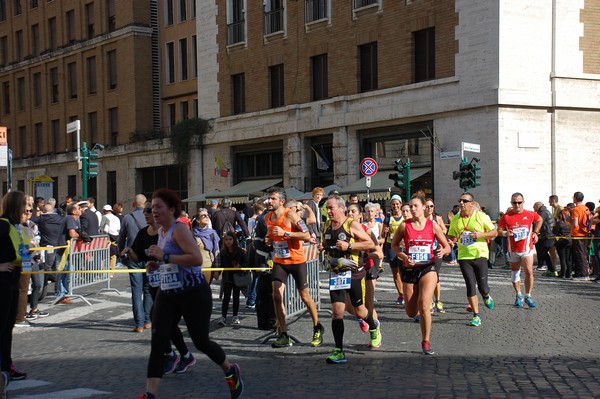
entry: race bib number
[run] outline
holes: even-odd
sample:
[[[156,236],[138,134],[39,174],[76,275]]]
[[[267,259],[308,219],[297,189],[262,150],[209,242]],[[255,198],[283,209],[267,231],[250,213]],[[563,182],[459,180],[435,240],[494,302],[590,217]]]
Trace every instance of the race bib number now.
[[[330,289],[331,291],[335,290],[339,290],[348,289],[351,287],[351,278],[352,274],[350,270],[338,273],[334,272],[330,272]]]
[[[520,241],[526,239],[529,235],[529,228],[527,227],[517,227],[512,230],[513,234],[513,238],[515,242]]]
[[[460,237],[460,242],[462,246],[468,246],[473,244],[477,241],[470,235],[470,232],[463,232]]]
[[[161,290],[166,291],[171,290],[175,290],[183,288],[183,285],[179,278],[179,274],[178,265],[169,263],[161,265],[160,270],[160,286]]]
[[[32,271],[32,266],[31,257],[28,244],[19,244],[19,254],[21,258],[22,271]]]
[[[273,244],[274,251],[275,257],[280,258],[290,258],[291,256],[287,241],[274,241]]]
[[[148,282],[151,287],[155,287],[155,288],[160,286],[160,271],[159,269],[155,270],[155,271],[147,273]]]
[[[430,262],[431,256],[431,247],[427,245],[422,246],[410,246],[408,254],[413,261],[417,264],[425,264]]]

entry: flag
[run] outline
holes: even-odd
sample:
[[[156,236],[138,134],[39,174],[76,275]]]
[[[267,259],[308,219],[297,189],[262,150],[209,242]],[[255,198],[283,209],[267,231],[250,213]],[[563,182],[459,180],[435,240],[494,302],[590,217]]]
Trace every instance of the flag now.
[[[325,170],[329,169],[329,165],[313,147],[311,147],[311,148],[315,155],[317,163],[317,169],[321,170]]]
[[[436,129],[435,136],[435,145],[437,149],[441,151],[441,147],[437,131]]]
[[[229,170],[219,156],[215,156],[215,164],[216,162],[215,174],[216,176],[227,177],[228,177],[229,171]]]

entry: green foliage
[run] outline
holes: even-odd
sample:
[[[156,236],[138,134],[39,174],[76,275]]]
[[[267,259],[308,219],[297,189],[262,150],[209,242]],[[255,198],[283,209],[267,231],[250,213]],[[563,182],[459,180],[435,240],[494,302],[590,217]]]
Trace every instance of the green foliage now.
[[[199,118],[192,118],[179,122],[171,128],[171,148],[176,162],[181,165],[188,163],[189,159],[189,152],[194,142],[194,137],[198,137],[198,140],[212,129],[210,121]]]

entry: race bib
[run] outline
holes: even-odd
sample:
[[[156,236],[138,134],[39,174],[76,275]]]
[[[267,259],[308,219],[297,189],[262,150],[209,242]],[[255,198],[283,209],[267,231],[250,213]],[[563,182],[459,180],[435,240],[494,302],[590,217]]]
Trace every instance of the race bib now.
[[[426,264],[430,262],[431,256],[431,246],[427,245],[422,246],[410,246],[408,254],[413,261],[417,264]]]
[[[28,244],[19,244],[19,254],[21,258],[22,271],[32,271],[32,266],[31,257]]]
[[[330,289],[331,291],[335,290],[339,290],[348,289],[351,287],[351,280],[352,272],[350,270],[338,273],[334,272],[330,272]]]
[[[466,232],[466,231],[462,233],[460,237],[460,242],[462,246],[468,246],[473,244],[477,241],[470,235],[470,232]]]
[[[155,287],[155,288],[160,286],[160,269],[155,270],[155,271],[147,273],[148,282],[151,287]]]
[[[529,229],[530,228],[522,226],[524,227],[519,227],[512,229],[513,235],[514,242],[519,241],[526,239],[529,235]]]
[[[170,263],[161,265],[160,270],[160,287],[163,291],[183,289],[183,285],[179,278],[179,274],[178,265]]]
[[[275,255],[275,257],[280,258],[290,258],[291,256],[287,241],[274,241],[273,244],[274,251]]]

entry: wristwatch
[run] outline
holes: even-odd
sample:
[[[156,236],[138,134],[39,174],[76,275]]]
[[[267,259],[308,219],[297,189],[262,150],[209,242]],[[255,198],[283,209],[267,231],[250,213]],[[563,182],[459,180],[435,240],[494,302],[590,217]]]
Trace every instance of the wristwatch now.
[[[170,254],[166,254],[166,252],[163,256],[163,260],[165,263],[169,263],[169,260]]]
[[[291,236],[290,232],[286,231],[284,234],[284,237],[289,238]]]
[[[352,250],[352,246],[353,245],[349,244],[347,250],[347,252],[351,252]]]

